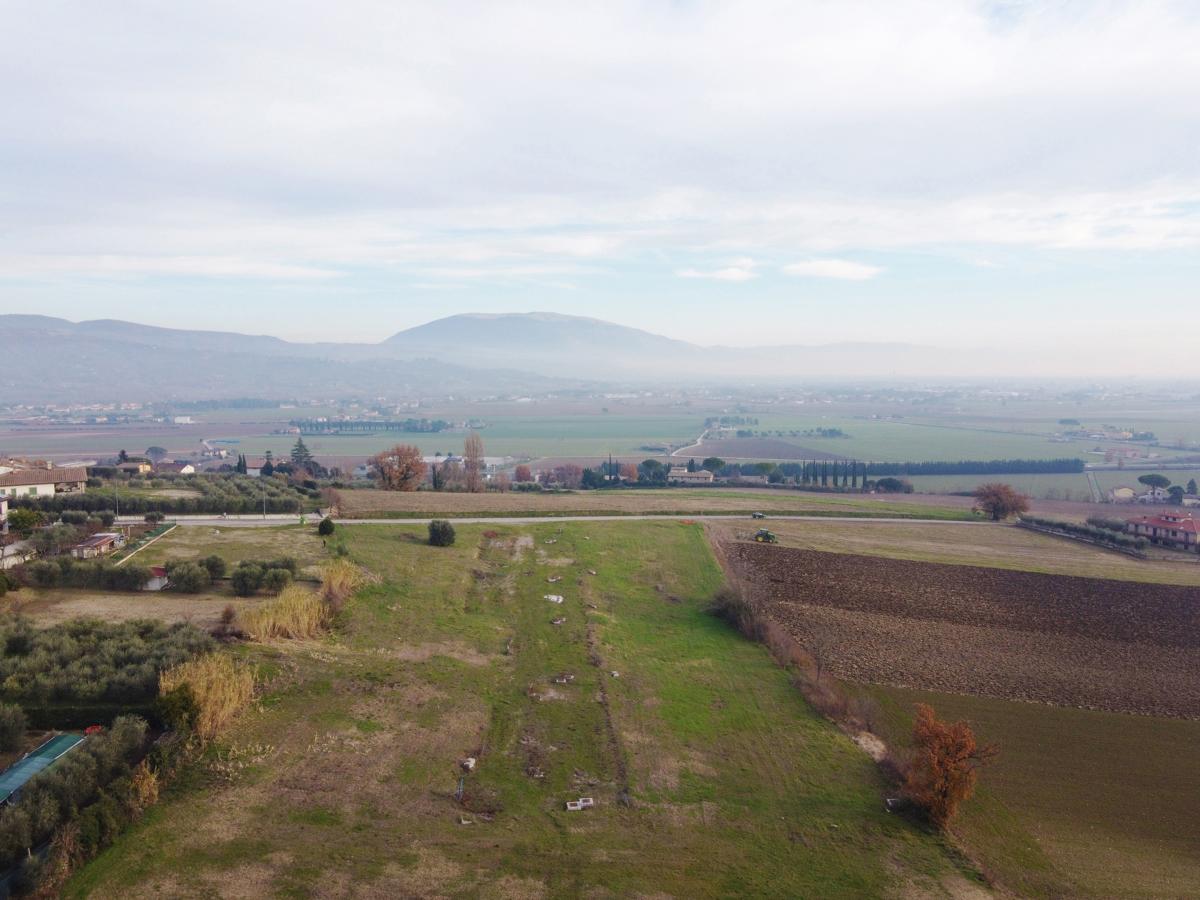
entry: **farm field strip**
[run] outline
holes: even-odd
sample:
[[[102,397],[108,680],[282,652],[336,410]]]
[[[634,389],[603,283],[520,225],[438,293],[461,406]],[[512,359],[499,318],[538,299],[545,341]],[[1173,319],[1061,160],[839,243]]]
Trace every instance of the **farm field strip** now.
[[[568,494],[510,493],[391,492],[364,490],[340,491],[339,514],[346,518],[400,517],[445,514],[471,515],[494,514],[518,516],[609,514],[654,514],[685,515],[707,513],[748,513],[755,512],[804,514],[811,512],[835,514],[892,515],[933,518],[961,518],[969,515],[970,498],[920,498],[879,495],[846,495],[774,490],[732,490],[713,488],[573,492]]]
[[[1121,554],[1003,524],[979,523],[980,528],[963,529],[944,524],[897,521],[882,523],[863,521],[843,523],[834,520],[808,521],[773,519],[766,523],[777,535],[783,547],[926,562],[992,567],[1030,572],[1155,583],[1200,586],[1200,562],[1178,561],[1143,561]],[[746,530],[733,523],[713,522],[707,526],[727,540]]]
[[[803,645],[821,648],[831,673],[850,680],[1173,717],[1200,718],[1200,618],[1196,613],[1196,591],[1188,587],[1052,575],[800,550],[739,542],[726,545],[726,559],[754,596]]]

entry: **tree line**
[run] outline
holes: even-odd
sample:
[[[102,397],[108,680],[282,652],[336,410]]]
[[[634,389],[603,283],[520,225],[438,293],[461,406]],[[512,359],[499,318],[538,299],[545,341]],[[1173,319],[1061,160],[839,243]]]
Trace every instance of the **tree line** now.
[[[1058,458],[1045,460],[1033,459],[1010,459],[904,462],[897,463],[885,462],[867,462],[867,474],[872,476],[927,475],[1045,474],[1082,473],[1085,467],[1084,461],[1077,458]]]

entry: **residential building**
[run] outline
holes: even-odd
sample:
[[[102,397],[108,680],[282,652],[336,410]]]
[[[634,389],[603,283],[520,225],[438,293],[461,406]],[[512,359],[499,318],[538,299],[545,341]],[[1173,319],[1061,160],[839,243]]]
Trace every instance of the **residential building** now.
[[[668,483],[711,485],[714,481],[714,476],[712,472],[704,469],[699,469],[693,472],[684,467],[670,467],[668,474]]]
[[[41,469],[17,469],[0,476],[0,493],[9,497],[38,496],[50,496],[61,493],[83,493],[86,487],[87,469],[80,467]]]
[[[0,535],[8,534],[8,498],[0,494]]]
[[[70,552],[73,557],[81,559],[92,559],[107,555],[125,546],[125,538],[123,534],[118,532],[108,533],[101,532],[90,536],[75,546]]]
[[[151,591],[162,591],[169,585],[169,581],[165,567],[161,566],[150,566],[151,578],[143,585],[142,590]]]
[[[155,474],[164,474],[187,475],[194,474],[196,470],[194,465],[188,462],[161,462],[155,466]]]
[[[1171,501],[1171,495],[1167,489],[1159,487],[1151,487],[1137,497],[1137,502],[1145,504],[1164,504]]]
[[[131,460],[124,463],[120,463],[116,468],[120,471],[130,475],[142,475],[151,473],[153,470],[153,466],[150,462],[143,460]]]
[[[1157,516],[1143,516],[1127,520],[1126,531],[1132,535],[1147,538],[1153,543],[1194,551],[1200,548],[1200,526],[1190,514],[1165,513]]]

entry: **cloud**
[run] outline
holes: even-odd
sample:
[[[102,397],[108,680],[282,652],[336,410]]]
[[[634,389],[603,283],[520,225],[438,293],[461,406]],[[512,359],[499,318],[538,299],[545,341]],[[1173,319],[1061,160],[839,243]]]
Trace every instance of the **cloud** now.
[[[859,281],[872,279],[884,270],[876,266],[839,259],[813,259],[783,266],[782,271],[787,275],[845,280]]]
[[[693,268],[688,268],[676,271],[676,275],[681,278],[704,279],[733,282],[744,282],[756,278],[757,274],[754,270],[755,264],[753,260],[746,258],[734,261],[733,265],[713,270],[700,270]]]

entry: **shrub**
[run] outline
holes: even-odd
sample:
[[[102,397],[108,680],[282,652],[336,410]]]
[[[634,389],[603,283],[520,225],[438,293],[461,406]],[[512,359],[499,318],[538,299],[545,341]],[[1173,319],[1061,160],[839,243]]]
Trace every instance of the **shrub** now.
[[[875,490],[887,493],[913,493],[913,487],[911,483],[903,479],[892,477],[884,477],[878,479],[875,483]]]
[[[971,729],[964,720],[950,724],[938,720],[932,708],[925,704],[918,704],[913,729],[914,755],[909,767],[905,784],[906,794],[913,803],[925,812],[932,823],[939,828],[945,828],[956,814],[960,805],[973,794],[978,768],[992,760],[998,752],[993,745],[979,746]]]
[[[209,587],[212,581],[207,567],[191,562],[182,562],[168,565],[167,570],[171,589],[183,593],[199,593]]]
[[[144,517],[144,521],[149,524],[160,524],[165,518],[164,513],[157,511],[150,511],[145,513]]]
[[[224,559],[216,555],[210,555],[201,560],[200,563],[209,573],[210,580],[216,580],[225,576],[227,572],[227,565]]]
[[[58,585],[61,579],[61,568],[50,561],[38,561],[27,567],[28,574],[33,585],[40,588],[52,588]]]
[[[26,735],[27,723],[26,717],[21,707],[13,704],[0,703],[0,751],[11,752],[19,749]]]
[[[318,534],[321,536],[328,536],[333,534],[335,530],[335,525],[333,519],[327,516],[321,520],[318,526]]]
[[[456,535],[454,527],[449,521],[443,520],[433,520],[429,523],[428,530],[428,541],[430,545],[437,546],[451,546],[455,541]]]
[[[191,690],[197,709],[194,725],[194,732],[206,741],[214,737],[253,699],[254,673],[247,665],[236,663],[227,653],[211,653],[163,671],[159,679],[160,693],[165,694],[185,684]]]
[[[84,525],[87,521],[89,517],[87,511],[77,510],[65,510],[60,514],[60,519],[63,523],[73,525]]]
[[[98,511],[94,514],[97,519],[99,519],[104,528],[111,528],[115,522],[116,516],[114,510],[104,509]]]
[[[193,730],[199,715],[199,706],[189,683],[183,682],[168,690],[162,691],[155,702],[155,713],[166,727],[176,731],[189,732]]]
[[[264,590],[273,595],[277,595],[292,582],[292,575],[288,570],[281,568],[271,568],[266,570],[263,577],[262,586]]]
[[[243,563],[235,568],[231,576],[231,582],[235,593],[239,596],[251,596],[259,589],[262,584],[264,576],[263,568],[255,564]]]

